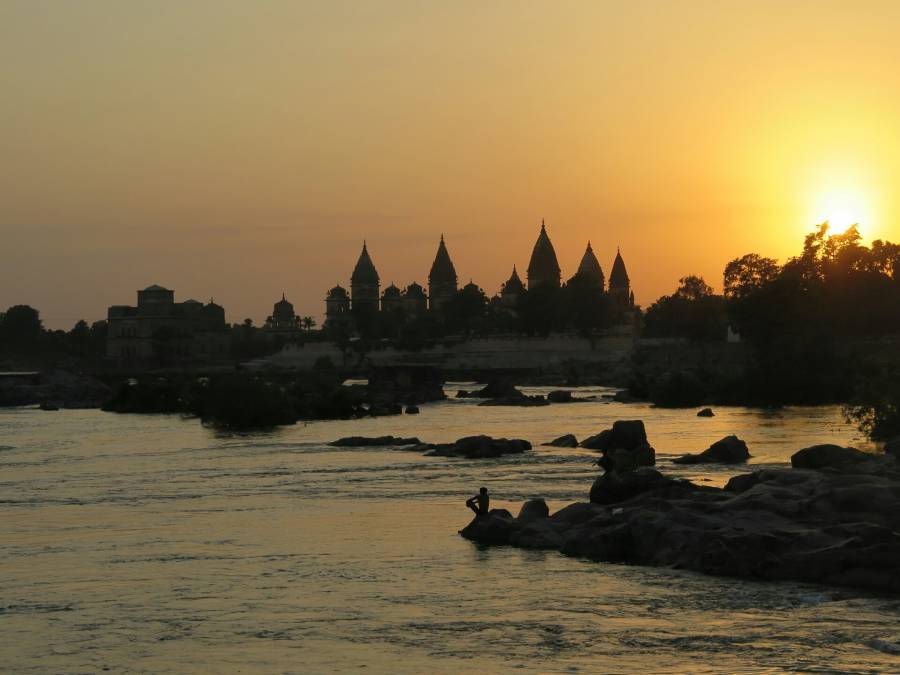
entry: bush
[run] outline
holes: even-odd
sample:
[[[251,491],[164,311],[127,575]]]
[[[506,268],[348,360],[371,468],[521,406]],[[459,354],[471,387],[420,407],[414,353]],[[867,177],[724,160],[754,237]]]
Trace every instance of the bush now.
[[[297,417],[292,399],[278,386],[255,378],[233,375],[212,379],[208,384],[204,395],[198,396],[194,403],[192,412],[200,417],[204,423],[210,423],[220,427],[232,429],[256,429],[296,423]]]

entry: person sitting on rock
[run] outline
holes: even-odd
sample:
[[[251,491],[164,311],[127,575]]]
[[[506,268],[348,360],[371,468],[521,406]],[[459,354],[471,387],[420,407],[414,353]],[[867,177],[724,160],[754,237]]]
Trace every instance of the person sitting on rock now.
[[[477,516],[484,516],[488,514],[489,508],[490,498],[486,487],[481,487],[479,493],[466,501],[466,506],[472,510]]]

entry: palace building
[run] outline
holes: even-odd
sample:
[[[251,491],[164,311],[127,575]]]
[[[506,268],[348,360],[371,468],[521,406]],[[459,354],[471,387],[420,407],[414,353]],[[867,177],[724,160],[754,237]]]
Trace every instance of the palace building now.
[[[349,294],[339,284],[329,291],[326,298],[326,327],[338,325],[352,326],[354,314],[372,314],[378,312],[404,312],[409,315],[441,311],[459,292],[457,271],[451,258],[442,234],[428,276],[428,294],[420,284],[414,282],[402,290],[392,283],[381,293],[380,278],[365,241],[351,276]],[[526,271],[527,289],[514,266],[510,277],[502,286],[495,300],[499,306],[511,309],[515,307],[520,297],[529,291],[545,285],[560,289],[562,282],[562,273],[555,250],[543,221]],[[573,278],[586,278],[602,293],[608,293],[614,307],[621,313],[626,313],[634,307],[634,297],[623,258],[618,250],[612,265],[607,289],[605,275],[589,241]]]
[[[211,300],[206,304],[192,299],[175,303],[173,290],[156,285],[137,291],[137,306],[112,306],[108,308],[107,356],[121,365],[148,363],[154,361],[172,363],[226,359],[230,356],[230,337],[223,308]]]

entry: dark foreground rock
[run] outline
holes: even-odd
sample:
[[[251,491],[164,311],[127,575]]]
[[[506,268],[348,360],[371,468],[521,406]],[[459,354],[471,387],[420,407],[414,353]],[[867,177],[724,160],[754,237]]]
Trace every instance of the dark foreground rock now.
[[[764,580],[790,580],[862,587],[885,592],[900,592],[900,462],[890,456],[872,455],[851,463],[820,446],[799,452],[800,463],[815,464],[822,469],[765,469],[734,477],[724,489],[698,486],[687,481],[672,479],[649,468],[618,476],[612,471],[594,483],[590,503],[574,503],[547,517],[512,517],[507,511],[493,510],[488,516],[475,518],[460,534],[480,543],[560,550],[564,554],[601,561],[680,568],[709,574]]]
[[[700,454],[688,454],[672,460],[676,464],[720,463],[731,464],[747,462],[750,456],[746,443],[734,435],[730,435],[714,443]]]
[[[423,445],[421,440],[416,437],[395,437],[390,436],[372,437],[354,436],[348,437],[344,437],[330,443],[329,446],[342,447],[367,447],[390,446],[419,446]]]
[[[445,444],[437,444],[426,455],[433,456],[464,457],[470,459],[478,459],[493,458],[508,454],[519,454],[531,449],[531,444],[527,440],[517,439],[494,438],[484,435],[459,438],[455,443]]]
[[[572,434],[566,434],[542,445],[557,447],[563,447],[574,448],[578,446],[578,439]]]
[[[827,468],[845,468],[852,469],[854,465],[870,461],[873,456],[869,454],[850,447],[844,447],[832,444],[822,444],[803,449],[792,456],[791,463],[794,468],[818,469]]]
[[[621,472],[628,471],[643,466],[655,466],[655,451],[648,442],[644,425],[641,420],[621,420],[615,422],[612,427],[586,439],[581,442],[581,447],[601,451],[603,455],[598,464],[606,470],[616,469]]]
[[[712,409],[707,407],[702,409],[697,413],[697,417],[715,417],[714,413]]]

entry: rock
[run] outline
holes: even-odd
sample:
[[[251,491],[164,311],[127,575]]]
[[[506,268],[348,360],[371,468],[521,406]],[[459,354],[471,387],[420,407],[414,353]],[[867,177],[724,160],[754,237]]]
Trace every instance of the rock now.
[[[359,447],[414,446],[425,445],[416,437],[407,438],[388,436],[374,437],[352,436],[350,437],[344,437],[330,443],[329,446],[342,447]]]
[[[478,404],[480,406],[509,406],[526,407],[545,406],[551,403],[542,396],[538,395],[532,396],[527,396],[523,395],[516,397],[505,397],[486,400]]]
[[[707,407],[708,408],[704,408],[697,413],[697,417],[713,417],[714,413],[712,409]]]
[[[648,443],[644,443],[632,449],[625,449],[621,448],[604,451],[600,460],[597,461],[598,465],[608,471],[614,469],[620,472],[631,471],[640,467],[647,467],[655,465],[655,450]]]
[[[590,437],[581,442],[581,447],[597,450],[626,449],[631,449],[648,442],[643,422],[639,420],[619,420],[614,423],[612,428]]]
[[[548,446],[573,448],[578,446],[577,438],[572,434],[566,434],[542,445]]]
[[[663,476],[659,471],[646,467],[620,474],[618,471],[610,471],[596,479],[590,490],[590,502],[597,504],[612,504],[627,500],[639,494],[649,491],[671,486],[691,486],[686,490],[695,487],[691,483]]]
[[[403,410],[402,406],[398,403],[379,403],[370,405],[368,412],[372,416],[389,416],[402,414]]]
[[[663,475],[646,467],[622,474],[612,471],[594,481],[589,502],[572,504],[547,517],[512,518],[506,511],[475,519],[460,534],[477,542],[557,550],[565,554],[603,561],[691,570],[707,574],[761,580],[777,580],[859,587],[894,595],[900,591],[897,563],[900,558],[900,464],[891,457],[871,455],[864,461],[836,445],[803,450],[794,457],[817,468],[839,467],[836,472],[794,468],[762,469],[732,478],[726,488],[704,487]],[[522,509],[522,515],[540,507]]]
[[[712,444],[709,448],[698,454],[688,454],[672,460],[674,464],[720,463],[731,464],[745,462],[749,459],[750,455],[745,442],[734,435],[730,435]]]
[[[405,409],[405,413],[408,414],[419,414],[420,411],[418,406],[414,405],[408,405]]]
[[[542,518],[549,518],[549,508],[544,499],[540,498],[527,501],[523,504],[517,517],[520,522],[528,522]]]
[[[426,454],[432,456],[461,457],[472,459],[494,458],[508,454],[518,454],[531,449],[531,445],[528,441],[520,439],[509,439],[501,438],[497,439],[484,435],[459,438],[455,443],[445,444],[438,444]]]
[[[821,444],[800,450],[791,457],[791,463],[794,468],[815,469],[831,468],[842,469],[852,465],[871,460],[874,456],[853,448],[840,446],[832,444]]]
[[[571,391],[565,390],[552,390],[547,395],[547,400],[552,403],[566,403],[574,401]]]
[[[891,455],[900,461],[900,437],[897,437],[886,442],[884,447],[884,451],[886,455]]]
[[[461,397],[484,398],[489,399],[512,399],[525,397],[525,395],[513,385],[511,381],[507,380],[493,380],[481,389],[476,391],[466,391],[460,390],[456,396]]]

